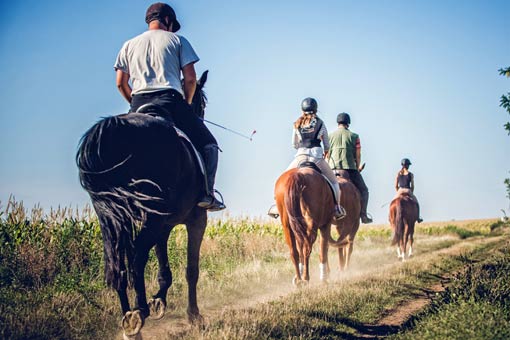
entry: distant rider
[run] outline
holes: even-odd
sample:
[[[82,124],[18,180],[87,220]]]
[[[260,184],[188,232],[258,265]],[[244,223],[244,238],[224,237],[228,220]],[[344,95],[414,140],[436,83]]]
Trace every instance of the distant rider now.
[[[419,210],[419,204],[414,192],[415,187],[414,182],[414,175],[409,171],[409,167],[412,163],[408,158],[404,158],[401,162],[402,168],[397,174],[395,182],[395,188],[397,191],[397,196],[401,194],[407,194],[417,203],[418,207],[418,218],[417,222],[420,223],[424,220],[420,217]]]
[[[174,34],[182,27],[177,20],[175,12],[169,5],[162,3],[154,3],[147,10],[145,20],[148,25],[147,31],[125,42],[117,57],[114,67],[117,73],[116,82],[121,95],[131,104],[130,112],[134,112],[144,104],[152,103],[162,107],[166,111],[160,114],[172,120],[178,128],[185,132],[200,152],[205,163],[207,179],[207,189],[205,195],[198,201],[198,206],[213,211],[225,209],[225,205],[214,197],[214,184],[218,161],[218,147],[217,142],[202,120],[193,112],[190,105],[196,89],[196,75],[194,65],[199,59],[188,40],[181,36]],[[181,71],[184,80],[181,86]]]
[[[349,130],[349,126],[351,122],[349,114],[345,113],[341,113],[337,115],[338,129],[330,134],[329,138],[331,145],[330,151],[327,158],[330,168],[334,170],[346,170],[349,174],[350,178],[352,182],[360,192],[361,196],[361,208],[360,217],[363,224],[372,223],[372,219],[367,215],[367,210],[369,195],[368,189],[361,174],[362,167],[361,162],[361,145],[359,135]]]

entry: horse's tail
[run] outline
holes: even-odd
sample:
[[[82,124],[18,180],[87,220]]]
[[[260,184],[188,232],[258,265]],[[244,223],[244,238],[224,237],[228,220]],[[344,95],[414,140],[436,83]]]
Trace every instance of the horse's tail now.
[[[400,240],[402,240],[404,233],[405,224],[404,223],[403,213],[402,202],[401,198],[397,198],[395,201],[394,210],[392,210],[393,216],[392,220],[394,224],[394,236],[391,244],[392,246],[398,244],[399,244]]]
[[[137,224],[143,222],[147,213],[165,214],[162,208],[164,192],[158,184],[151,180],[138,177],[135,169],[134,160],[140,153],[140,141],[144,138],[142,129],[149,130],[153,133],[158,133],[157,129],[151,129],[156,125],[160,123],[167,126],[161,126],[167,135],[171,133],[167,123],[161,120],[157,122],[155,117],[145,115],[145,118],[135,117],[127,119],[115,116],[102,119],[88,130],[81,139],[76,156],[76,161],[78,165],[81,185],[89,193],[100,224],[103,238],[105,263],[105,276],[107,284],[116,289],[122,289],[122,277],[127,275],[131,270],[135,250],[134,241],[137,231]],[[125,263],[127,258],[127,274]]]
[[[303,175],[297,172],[289,178],[290,183],[285,193],[284,199],[284,203],[287,213],[290,227],[294,234],[298,242],[306,246],[311,247],[307,235],[307,224],[302,214],[301,207],[301,201],[302,193],[306,186]]]

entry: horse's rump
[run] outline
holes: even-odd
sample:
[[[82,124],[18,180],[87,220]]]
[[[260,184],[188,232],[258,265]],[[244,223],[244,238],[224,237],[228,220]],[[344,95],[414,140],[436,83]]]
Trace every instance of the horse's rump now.
[[[187,152],[171,124],[165,119],[144,114],[131,113],[102,119],[87,131],[81,139],[76,158],[79,169],[81,184],[89,194],[99,219],[103,235],[105,258],[105,274],[107,283],[119,289],[121,275],[126,275],[119,272],[120,264],[127,257],[129,266],[134,252],[134,239],[137,233],[137,225],[144,222],[148,214],[164,216],[168,216],[176,211],[179,188],[183,184],[179,182],[178,174],[182,172],[182,158]]]
[[[389,217],[390,223],[394,231],[394,237],[392,241],[392,245],[397,244],[402,238],[404,234],[406,225],[413,225],[418,218],[418,207],[417,203],[410,194],[406,193],[392,200],[390,207],[390,212]]]

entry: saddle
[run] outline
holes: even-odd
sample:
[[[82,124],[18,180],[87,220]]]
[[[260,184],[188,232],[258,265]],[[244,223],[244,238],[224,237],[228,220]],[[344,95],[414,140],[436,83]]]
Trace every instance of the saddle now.
[[[318,173],[322,174],[322,172],[318,166],[313,162],[309,161],[303,161],[298,164],[297,168],[311,168],[318,172]]]
[[[206,180],[205,164],[200,154],[188,136],[181,130],[175,126],[175,123],[171,120],[171,116],[170,112],[163,107],[159,105],[152,103],[148,103],[139,107],[136,111],[136,113],[142,113],[150,115],[155,116],[161,117],[169,121],[179,137],[188,145],[193,152],[191,153],[194,155],[204,179]]]

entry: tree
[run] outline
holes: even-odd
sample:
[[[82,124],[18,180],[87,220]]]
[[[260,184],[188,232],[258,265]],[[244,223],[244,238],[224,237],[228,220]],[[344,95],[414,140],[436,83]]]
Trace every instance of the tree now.
[[[500,101],[500,106],[504,108],[510,115],[510,92],[506,94],[508,95],[502,95]],[[505,68],[507,69],[503,69],[503,68],[498,70],[500,74],[500,75],[504,75],[508,77],[510,77],[510,67]],[[508,132],[509,136],[510,134],[510,122],[507,122],[504,126],[504,127]]]
[[[502,95],[500,101],[500,106],[503,107],[510,115],[510,92],[506,94],[508,95]],[[505,187],[506,185],[507,196],[510,200],[510,178],[506,178],[504,181]],[[500,74],[501,75],[505,75],[506,77],[510,77],[510,67],[505,68],[507,69],[503,69],[503,68],[498,70]],[[507,130],[509,135],[510,135],[510,122],[506,122],[508,123],[504,124],[504,128]]]

